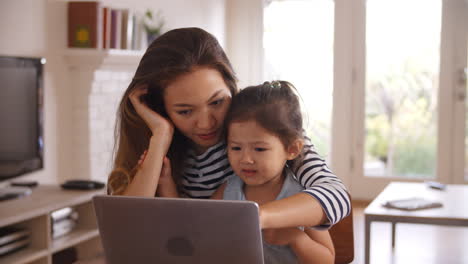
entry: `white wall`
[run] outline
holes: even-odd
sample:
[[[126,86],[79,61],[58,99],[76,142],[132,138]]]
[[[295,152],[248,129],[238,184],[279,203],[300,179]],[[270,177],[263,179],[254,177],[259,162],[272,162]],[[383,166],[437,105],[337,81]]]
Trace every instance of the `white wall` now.
[[[228,0],[226,7],[226,29],[227,35],[226,52],[237,74],[239,81],[238,85],[240,89],[250,85],[256,85],[260,84],[264,81],[263,70],[263,15],[264,0]]]
[[[0,36],[2,36],[2,41],[0,41],[0,54],[4,55],[8,55],[32,57],[46,57],[48,62],[45,67],[44,82],[45,86],[44,92],[45,130],[44,128],[45,151],[45,160],[44,169],[38,172],[30,174],[27,178],[35,179],[41,182],[53,182],[57,179],[58,164],[68,161],[58,157],[61,156],[66,157],[66,153],[60,151],[60,143],[64,144],[67,142],[61,138],[65,135],[60,132],[59,128],[63,128],[66,123],[60,124],[59,119],[66,119],[66,109],[62,106],[67,97],[64,95],[62,100],[63,91],[61,86],[66,77],[66,71],[59,74],[53,72],[57,69],[60,73],[60,59],[57,55],[56,47],[62,46],[65,42],[61,40],[61,35],[52,33],[56,30],[63,30],[62,23],[58,23],[64,16],[60,14],[61,9],[54,3],[46,4],[46,1],[5,0],[0,2]]]
[[[74,163],[79,161],[73,160],[72,149],[76,147],[71,139],[75,136],[72,121],[73,113],[72,106],[73,102],[69,71],[63,55],[66,47],[66,1],[62,0],[0,0],[0,55],[43,57],[47,59],[44,84],[45,92],[45,126],[44,130],[45,150],[45,166],[42,170],[20,178],[37,180],[41,183],[55,183],[60,182],[75,174],[71,170]],[[224,47],[226,40],[225,12],[226,0],[194,0],[190,1],[178,0],[144,0],[138,1],[122,0],[104,0],[102,4],[114,7],[130,8],[136,11],[144,12],[148,7],[154,10],[161,9],[166,19],[166,29],[181,27],[200,27],[214,34]],[[88,174],[81,177],[88,178]]]

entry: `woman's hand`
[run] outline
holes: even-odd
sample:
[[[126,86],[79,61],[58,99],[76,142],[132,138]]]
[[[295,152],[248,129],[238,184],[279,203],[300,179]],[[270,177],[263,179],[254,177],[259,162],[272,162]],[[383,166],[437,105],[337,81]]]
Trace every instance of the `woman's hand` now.
[[[163,117],[158,113],[149,108],[145,103],[141,101],[141,96],[142,96],[148,93],[147,85],[142,85],[135,87],[133,91],[129,95],[130,100],[138,115],[142,118],[154,135],[156,134],[160,136],[165,135],[172,140],[173,133],[174,129],[173,125],[170,121]]]

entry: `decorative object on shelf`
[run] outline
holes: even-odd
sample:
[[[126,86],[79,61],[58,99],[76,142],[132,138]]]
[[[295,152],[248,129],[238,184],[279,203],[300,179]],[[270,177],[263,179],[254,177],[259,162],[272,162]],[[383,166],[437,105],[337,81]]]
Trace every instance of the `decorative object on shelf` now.
[[[100,189],[104,187],[105,183],[99,181],[87,180],[81,180],[77,179],[79,180],[68,180],[62,184],[61,185],[62,189],[81,190],[85,190]]]
[[[79,217],[78,213],[73,208],[69,207],[64,207],[66,208],[59,209],[51,213],[52,233],[52,238],[55,239],[71,232],[76,226]]]
[[[154,14],[153,11],[148,9],[145,13],[143,20],[143,22],[144,28],[147,34],[148,45],[158,37],[162,34],[162,29],[165,23],[164,17],[163,16],[161,10]]]

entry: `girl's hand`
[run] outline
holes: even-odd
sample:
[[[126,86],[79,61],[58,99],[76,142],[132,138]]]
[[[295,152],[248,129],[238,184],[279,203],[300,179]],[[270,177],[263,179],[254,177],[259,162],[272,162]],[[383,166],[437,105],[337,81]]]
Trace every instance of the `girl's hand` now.
[[[302,236],[307,234],[296,227],[292,227],[290,228],[289,228],[266,229],[262,230],[263,235],[263,239],[268,243],[272,245],[290,245]]]
[[[173,133],[174,129],[173,125],[170,121],[163,117],[158,113],[149,108],[145,103],[141,101],[141,96],[142,96],[148,93],[147,85],[141,85],[136,87],[129,95],[130,100],[138,115],[142,118],[154,135],[157,134],[159,135],[164,134],[168,136],[172,140]]]

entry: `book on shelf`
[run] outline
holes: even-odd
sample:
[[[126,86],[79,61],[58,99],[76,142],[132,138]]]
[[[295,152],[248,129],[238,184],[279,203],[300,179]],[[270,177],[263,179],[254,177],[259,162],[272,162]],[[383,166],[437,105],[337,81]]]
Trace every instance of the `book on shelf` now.
[[[53,223],[52,232],[52,238],[55,239],[71,232],[76,226],[76,220],[70,219],[63,219],[58,222]]]
[[[121,49],[128,49],[128,42],[129,38],[128,33],[130,29],[131,31],[131,25],[129,25],[129,10],[127,9],[122,9],[122,15],[121,34]]]
[[[52,238],[56,238],[64,235],[72,231],[76,226],[79,216],[75,209],[71,207],[66,207],[53,211],[50,216],[51,218],[51,224]]]
[[[69,219],[78,220],[78,214],[73,208],[69,207],[65,207],[52,212],[51,215],[51,222],[53,223],[58,222],[64,219]]]
[[[68,4],[68,47],[79,48],[98,48],[102,47],[102,9],[100,2],[96,1],[70,1]]]
[[[134,14],[131,10],[127,9],[119,9],[120,17],[120,20],[119,18],[119,14],[117,17],[120,21],[120,27],[118,22],[117,25],[116,30],[121,32],[115,34],[116,36],[116,42],[120,42],[120,49],[134,49],[133,45],[132,45],[134,37],[134,21],[137,19],[134,19]]]
[[[131,48],[132,50],[136,50],[140,48],[137,45],[137,36],[138,38],[137,30],[138,26],[137,21],[137,17],[135,13],[132,13],[132,18],[131,16],[132,22],[132,31]]]
[[[111,21],[111,8],[107,7],[103,7],[102,10],[102,48],[105,49],[109,49],[110,47],[110,33],[111,25],[110,27]]]
[[[4,245],[0,245],[0,257],[5,255],[11,253],[15,252],[26,247],[30,244],[30,237],[26,237],[12,242]]]
[[[30,232],[28,229],[13,227],[2,227],[4,228],[0,228],[0,246],[3,246],[13,242],[27,238],[30,236]]]
[[[116,9],[112,8],[111,11],[111,16],[110,37],[110,48],[113,49],[120,49],[121,47],[121,35],[122,29],[121,31],[122,25],[122,10],[120,9]]]

